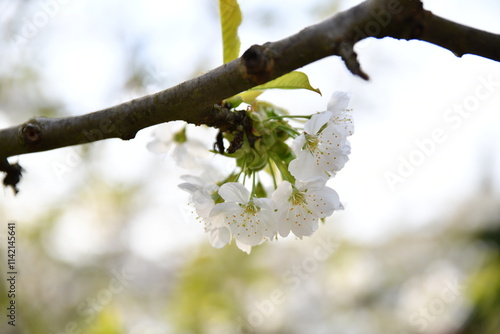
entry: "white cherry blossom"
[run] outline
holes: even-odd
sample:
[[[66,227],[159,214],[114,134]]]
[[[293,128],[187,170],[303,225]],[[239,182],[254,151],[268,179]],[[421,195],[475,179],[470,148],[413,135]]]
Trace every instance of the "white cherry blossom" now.
[[[155,128],[152,135],[154,139],[147,144],[148,151],[159,154],[169,153],[172,157],[179,167],[190,169],[196,168],[199,165],[200,157],[207,158],[210,156],[207,146],[200,141],[193,138],[178,140],[177,136],[182,137],[182,131],[185,131],[185,122],[172,122],[160,125]]]
[[[179,188],[188,192],[192,195],[191,200],[195,207],[196,212],[205,224],[205,230],[209,235],[209,240],[211,245],[216,248],[221,248],[230,242],[231,238],[231,234],[229,228],[223,224],[223,221],[210,218],[210,211],[215,207],[215,202],[212,196],[219,188],[219,187],[211,183],[206,183],[199,177],[186,175],[181,177],[188,182],[183,183],[178,185]]]
[[[215,203],[212,197],[212,194],[218,191],[219,187],[213,183],[206,183],[202,178],[190,175],[184,175],[180,177],[187,182],[182,183],[178,185],[179,188],[191,194],[192,195],[191,200],[195,207],[196,212],[200,217],[205,218],[209,218],[209,214]]]
[[[289,170],[294,177],[299,180],[304,180],[318,176],[328,178],[332,176],[342,168],[348,160],[348,155],[350,152],[350,145],[347,139],[353,132],[353,125],[349,110],[345,109],[349,101],[347,93],[335,92],[328,106],[329,110],[313,115],[309,121],[304,125],[304,133],[295,139],[292,145],[292,149],[296,156],[296,159],[292,160],[289,165]]]
[[[347,109],[348,104],[350,100],[350,95],[344,92],[337,91],[333,93],[331,98],[327,106],[328,111],[332,112],[332,116],[330,120],[332,123],[343,126],[344,129],[348,137],[354,133],[354,127],[351,113],[351,109]]]
[[[271,239],[276,233],[276,224],[274,218],[271,200],[266,198],[259,198],[251,197],[249,192],[242,184],[234,182],[230,182],[222,185],[219,190],[219,195],[226,201],[215,205],[210,214],[210,218],[219,222],[223,221],[225,225],[230,229],[232,236],[236,239],[237,243],[249,246],[254,246],[259,244],[266,238]],[[220,222],[216,225],[220,226]]]
[[[343,209],[337,193],[332,189],[325,185],[325,178],[317,177],[304,182],[298,182],[294,185],[287,181],[283,181],[278,187],[272,195],[273,202],[275,203],[279,234],[284,238],[291,232],[299,238],[312,235],[318,229],[318,220],[329,216],[336,210]]]

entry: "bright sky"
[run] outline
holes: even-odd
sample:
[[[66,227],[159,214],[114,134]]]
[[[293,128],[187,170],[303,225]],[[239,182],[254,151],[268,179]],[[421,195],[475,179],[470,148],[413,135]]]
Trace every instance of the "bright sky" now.
[[[386,40],[364,40],[356,46],[361,64],[371,79],[368,83],[353,77],[336,56],[303,67],[314,87],[320,87],[323,97],[310,92],[266,92],[262,98],[287,108],[293,114],[313,113],[324,110],[332,92],[338,90],[351,92],[356,131],[351,141],[352,153],[350,161],[330,184],[340,195],[346,210],[333,215],[329,223],[339,236],[365,241],[377,241],[391,233],[407,232],[418,226],[434,224],[477,191],[479,182],[486,172],[492,173],[495,190],[500,196],[500,117],[497,109],[500,104],[500,64],[475,56],[455,57],[448,51],[425,42]],[[29,59],[39,66],[48,90],[66,103],[68,114],[80,114],[97,110],[132,98],[118,93],[127,70],[126,56],[121,53],[120,42],[136,45],[139,55],[148,61],[151,81],[146,91],[153,92],[189,79],[193,72],[201,73],[219,65],[222,60],[216,1],[73,1],[47,9],[37,1],[25,17],[27,22],[46,13],[51,15],[24,44],[9,49],[12,63],[19,59]],[[175,168],[168,158],[155,156],[146,150],[153,128],[140,131],[136,139],[126,142],[114,140],[102,144],[102,159],[98,167],[101,173],[113,180],[127,182],[140,179],[145,171],[152,174],[146,209],[136,220],[137,228],[130,232],[130,244],[142,255],[153,258],[177,243],[194,242],[203,234],[202,227],[191,219],[185,205],[188,196],[176,187],[182,174],[197,173]],[[54,162],[63,162],[75,156],[76,148],[67,148],[44,153],[22,156],[18,159],[28,172],[21,184],[22,193],[14,199],[6,190],[1,195],[7,209],[6,217],[23,222],[41,210],[42,206],[65,196],[70,184],[78,181],[79,163],[60,180],[54,170]],[[241,29],[242,51],[253,44],[260,44],[290,35],[321,19],[312,11],[327,5],[328,1],[289,1],[241,0],[244,21]],[[494,1],[442,1],[425,1],[427,8],[447,18],[500,34],[500,5]],[[72,258],[94,246],[87,241],[98,239],[86,223],[88,215],[70,214],[59,226],[62,242],[55,241],[57,251]],[[360,1],[343,1],[341,8],[347,8]],[[394,181],[393,186],[387,181],[388,173]],[[275,16],[276,20],[270,25],[264,24]],[[206,133],[193,135],[206,139]],[[20,24],[21,33],[27,26]]]

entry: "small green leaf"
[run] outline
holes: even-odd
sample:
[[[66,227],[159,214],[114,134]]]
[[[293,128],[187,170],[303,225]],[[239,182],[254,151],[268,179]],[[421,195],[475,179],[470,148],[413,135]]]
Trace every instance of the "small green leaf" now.
[[[223,44],[223,56],[224,64],[234,59],[238,58],[240,50],[240,40],[238,34],[238,28],[242,21],[242,15],[237,0],[219,0],[220,19],[222,32]]]
[[[184,126],[181,130],[174,134],[173,138],[175,143],[180,143],[178,144],[184,143],[187,141],[186,130],[186,126]]]
[[[230,104],[232,108],[236,108],[237,107],[242,103],[252,104],[256,99],[257,97],[263,93],[262,91],[254,90],[250,90],[238,94],[224,101]]]
[[[297,71],[293,71],[273,80],[262,85],[257,86],[252,88],[251,90],[277,89],[305,89],[310,90],[316,92],[321,95],[320,90],[312,87],[306,74],[302,72]]]

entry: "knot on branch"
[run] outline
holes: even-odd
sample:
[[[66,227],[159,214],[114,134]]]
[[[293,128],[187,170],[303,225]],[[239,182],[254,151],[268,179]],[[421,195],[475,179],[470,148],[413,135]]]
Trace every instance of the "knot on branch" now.
[[[40,124],[35,120],[30,120],[22,126],[20,130],[20,134],[22,137],[23,141],[28,148],[32,149],[41,143],[42,139],[42,130]]]
[[[258,85],[268,82],[272,79],[271,74],[274,67],[274,59],[268,55],[268,49],[264,46],[256,45],[252,45],[249,49],[245,51],[241,57],[243,63],[244,69],[243,77],[248,80]]]

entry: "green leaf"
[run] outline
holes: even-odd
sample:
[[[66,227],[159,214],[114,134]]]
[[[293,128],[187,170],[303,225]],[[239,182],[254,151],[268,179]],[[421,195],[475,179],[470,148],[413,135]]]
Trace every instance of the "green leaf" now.
[[[224,101],[230,104],[232,108],[236,108],[237,107],[242,103],[252,104],[256,99],[257,97],[263,93],[262,91],[254,90],[250,90],[238,94]]]
[[[234,59],[238,58],[240,50],[240,40],[238,34],[238,28],[242,21],[242,15],[237,0],[219,0],[220,19],[222,32],[223,44],[223,56],[224,64]]]
[[[306,74],[302,72],[297,71],[293,71],[282,76],[278,78],[259,86],[254,87],[250,90],[279,89],[305,89],[310,90],[316,92],[321,95],[320,90],[312,87]]]

